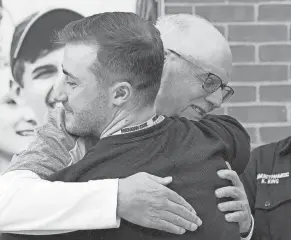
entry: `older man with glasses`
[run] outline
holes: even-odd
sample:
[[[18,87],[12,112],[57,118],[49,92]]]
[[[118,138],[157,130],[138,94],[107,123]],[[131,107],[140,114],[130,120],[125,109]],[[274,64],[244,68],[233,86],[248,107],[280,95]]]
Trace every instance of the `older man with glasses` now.
[[[156,102],[157,111],[168,116],[174,116],[185,117],[189,119],[198,121],[208,117],[208,113],[219,107],[233,95],[235,91],[228,84],[231,79],[232,67],[232,54],[228,43],[218,30],[210,23],[204,19],[198,16],[186,14],[178,14],[165,16],[159,19],[156,26],[160,30],[165,49],[165,62],[162,81],[159,93]],[[242,237],[247,237],[248,233],[253,231],[252,218],[246,194],[243,185],[237,175],[244,171],[249,159],[249,146],[243,146],[238,144],[237,138],[234,137],[237,154],[235,158],[229,160],[229,164],[233,170],[223,170],[218,172],[219,177],[230,180],[234,185],[231,187],[217,189],[216,194],[219,198],[226,197],[230,197],[234,200],[218,205],[220,211],[226,212],[226,221],[239,222]],[[231,133],[235,135],[235,131]]]
[[[221,88],[222,90],[222,103],[226,102],[234,93],[234,91],[232,87],[228,86],[222,82],[221,78],[215,74],[212,73],[207,71],[207,67],[204,67],[200,65],[202,64],[197,62],[194,57],[189,56],[188,58],[184,56],[183,56],[175,51],[170,49],[167,50],[174,54],[176,54],[175,55],[191,64],[197,69],[203,73],[204,72],[206,76],[204,79],[201,79],[203,83],[202,86],[206,93],[210,94],[214,93]]]
[[[226,84],[231,80],[232,66],[232,56],[230,48],[226,40],[215,27],[205,20],[197,16],[183,14],[166,16],[160,19],[157,24],[158,29],[160,30],[165,48],[165,58],[166,58],[162,83],[157,101],[156,100],[157,109],[163,111],[163,114],[169,115],[182,116],[195,120],[199,120],[214,109],[218,108],[234,94],[234,90]],[[242,173],[246,163],[234,170]]]
[[[170,116],[180,116],[199,121],[202,117],[208,118],[207,113],[218,107],[233,94],[232,88],[226,86],[230,78],[231,66],[231,53],[227,42],[212,25],[203,19],[190,15],[165,16],[158,23],[166,50],[166,60],[161,88],[156,104],[158,113]],[[43,216],[37,215],[36,206],[45,206],[49,201],[36,194],[41,185],[48,185],[48,183],[34,175],[29,181],[38,182],[38,188],[33,188],[34,197],[27,206],[25,201],[21,201],[22,218],[16,217],[17,213],[13,214],[13,206],[17,206],[16,199],[22,199],[26,191],[18,191],[22,187],[15,183],[16,179],[21,180],[20,172],[17,177],[12,170],[31,169],[39,176],[44,177],[60,170],[55,166],[67,166],[78,161],[85,155],[86,147],[82,147],[84,141],[73,137],[68,139],[68,133],[61,137],[59,128],[55,130],[60,135],[53,141],[59,141],[59,145],[55,145],[49,138],[42,142],[36,142],[36,146],[31,146],[30,150],[16,157],[9,173],[1,179],[6,190],[5,203],[0,204],[0,209],[4,209],[4,205],[9,206],[9,211],[6,211],[6,221],[1,225],[7,230],[9,226],[9,216],[14,215],[14,227],[9,231],[23,233],[16,225],[24,222],[33,228],[25,228],[31,232],[42,230],[53,230],[48,225],[39,227],[32,224],[37,221],[41,221]],[[247,208],[241,208],[246,199],[244,192],[234,201],[230,201],[228,211],[236,211],[225,216],[228,221],[239,222],[241,233],[248,233],[251,225],[251,218]],[[245,165],[243,154],[248,158],[249,150],[249,144],[242,145],[239,139],[243,134],[235,129],[226,134],[233,139],[234,146],[228,146],[230,151],[235,155],[234,159],[230,159],[230,163],[234,169],[238,170]],[[50,131],[58,126],[61,116],[54,117],[50,115],[50,120],[53,124],[46,124]],[[46,217],[64,214],[61,206],[55,206],[54,212],[47,213]],[[56,153],[70,150],[70,158],[59,159]],[[76,141],[74,149],[65,149],[63,145],[65,140],[69,142]],[[70,206],[66,206],[67,211],[76,218],[82,214],[76,211],[70,211]],[[72,230],[81,229],[66,221],[67,226]],[[241,186],[234,186],[232,191],[241,192]],[[83,214],[93,206],[82,206]],[[52,185],[46,193],[47,197],[54,190]],[[136,177],[135,183],[142,182],[141,177]],[[23,210],[31,215],[25,219]],[[47,158],[46,154],[50,156],[47,161],[39,159]],[[66,202],[64,194],[60,194],[64,197],[62,202]],[[197,35],[188,35],[196,31]],[[50,225],[57,226],[56,221]],[[180,37],[185,40],[181,44]],[[67,183],[63,183],[63,191]],[[35,207],[31,213],[31,206]],[[156,225],[151,227],[159,229]],[[146,216],[140,216],[141,220]],[[13,195],[13,199],[8,197]],[[42,135],[37,137],[46,137]],[[36,157],[38,153],[40,158]]]

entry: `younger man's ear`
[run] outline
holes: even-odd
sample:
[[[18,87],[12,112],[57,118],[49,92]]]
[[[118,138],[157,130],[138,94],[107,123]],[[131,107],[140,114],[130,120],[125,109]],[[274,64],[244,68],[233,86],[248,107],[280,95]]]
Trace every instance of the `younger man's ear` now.
[[[128,101],[130,98],[132,94],[133,90],[132,85],[127,82],[119,82],[115,84],[111,87],[112,97],[113,95],[112,101],[114,105],[118,105],[119,106]]]

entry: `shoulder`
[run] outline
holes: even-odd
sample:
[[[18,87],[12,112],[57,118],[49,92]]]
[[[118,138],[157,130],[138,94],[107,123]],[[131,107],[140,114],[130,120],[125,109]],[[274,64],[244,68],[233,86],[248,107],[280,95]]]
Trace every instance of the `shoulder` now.
[[[37,127],[35,131],[36,137],[36,141],[34,142],[43,142],[49,145],[54,144],[60,145],[63,147],[67,150],[70,150],[75,147],[78,137],[74,136],[67,132],[65,127],[64,112],[64,108],[62,107],[56,107],[48,112],[45,123]]]
[[[278,155],[284,155],[291,154],[291,137],[288,137],[279,141],[273,142],[266,144],[260,146],[252,150],[252,154],[251,152],[252,157],[256,156],[256,157],[260,156],[273,155],[271,156]]]
[[[185,128],[208,133],[208,132],[212,132],[213,134],[217,134],[221,136],[225,137],[226,133],[227,135],[231,134],[234,135],[239,134],[239,136],[243,135],[246,140],[249,141],[249,136],[246,131],[244,127],[234,118],[226,115],[208,115],[202,119],[198,121],[190,120],[185,118],[171,117],[170,119],[175,123],[174,126],[182,128]]]
[[[229,125],[229,126],[233,125],[240,128],[244,129],[240,123],[234,118],[230,116],[226,115],[215,115],[209,114],[205,116],[205,117],[198,121],[194,120],[190,120],[184,117],[170,117],[170,119],[175,120],[173,121],[178,122],[186,124],[190,124],[190,125],[198,127],[202,125],[214,125],[212,126],[221,125]]]
[[[52,110],[48,113],[46,122],[35,130],[35,139],[26,150],[14,156],[9,168],[8,171],[17,170],[30,170],[43,177],[60,170],[79,160],[84,154],[83,140],[71,135],[65,130],[63,111],[60,107]]]

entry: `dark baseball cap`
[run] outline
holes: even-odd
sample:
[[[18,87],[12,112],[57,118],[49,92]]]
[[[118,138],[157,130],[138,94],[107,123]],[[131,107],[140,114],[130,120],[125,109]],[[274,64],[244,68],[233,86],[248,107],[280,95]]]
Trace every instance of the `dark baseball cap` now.
[[[33,62],[38,57],[37,53],[41,52],[43,50],[51,50],[55,48],[53,39],[56,33],[57,32],[62,29],[68,24],[73,21],[79,20],[84,17],[81,14],[69,9],[61,8],[56,8],[38,12],[37,12],[29,16],[17,25],[14,32],[11,45],[10,52],[10,64],[13,76],[15,63],[18,58],[29,59]]]

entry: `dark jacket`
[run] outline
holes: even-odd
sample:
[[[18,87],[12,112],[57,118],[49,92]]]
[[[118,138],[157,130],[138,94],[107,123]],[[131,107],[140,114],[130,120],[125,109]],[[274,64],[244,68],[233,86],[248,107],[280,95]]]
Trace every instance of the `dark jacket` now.
[[[223,200],[217,199],[214,193],[217,188],[230,185],[228,181],[219,178],[217,174],[218,170],[226,168],[225,161],[230,161],[238,157],[249,158],[249,150],[242,150],[241,146],[249,146],[249,136],[241,125],[231,117],[225,116],[211,116],[198,122],[193,122],[183,118],[167,118],[162,122],[150,128],[130,133],[103,138],[86,154],[83,160],[49,177],[50,181],[83,182],[96,179],[115,178],[123,178],[142,171],[161,176],[173,176],[173,181],[169,187],[186,199],[194,208],[204,223],[194,232],[188,232],[179,236],[152,229],[147,229],[122,220],[120,228],[116,229],[87,231],[81,231],[58,235],[37,237],[5,234],[4,240],[15,239],[58,239],[107,240],[116,239],[121,240],[136,239],[178,239],[185,240],[189,239],[206,240],[240,240],[239,228],[237,223],[228,223],[225,219],[225,214],[218,210],[217,204]]]
[[[255,232],[252,239],[265,240],[291,240],[291,179],[290,175],[291,169],[291,137],[285,138],[287,139],[261,146],[253,150],[250,160],[244,172],[241,176],[241,179],[244,185],[255,221]]]

